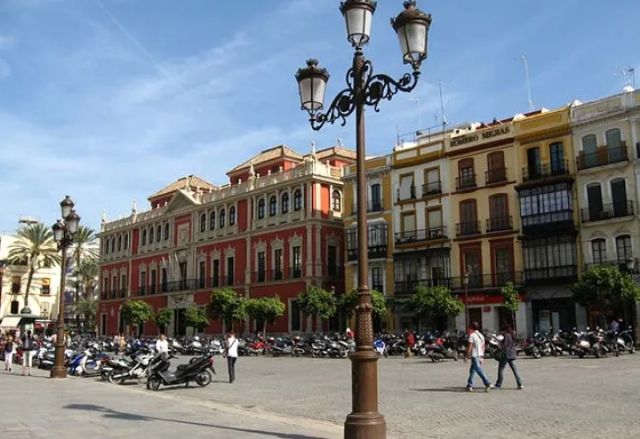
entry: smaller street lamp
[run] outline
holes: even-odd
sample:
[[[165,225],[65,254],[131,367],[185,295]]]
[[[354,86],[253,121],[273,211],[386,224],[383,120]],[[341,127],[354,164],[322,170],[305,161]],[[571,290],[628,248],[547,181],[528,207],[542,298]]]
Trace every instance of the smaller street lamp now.
[[[56,336],[54,367],[51,369],[50,378],[66,378],[66,370],[64,363],[64,300],[67,249],[72,245],[74,236],[78,229],[81,217],[74,211],[74,203],[68,195],[60,203],[62,219],[58,219],[52,227],[54,238],[61,253],[61,273],[60,288],[58,300],[57,332]]]
[[[466,269],[466,270],[463,277],[463,282],[465,290],[465,304],[464,308],[465,316],[465,331],[468,331],[469,327],[468,306],[468,294],[469,278],[471,271],[471,266],[467,264]]]

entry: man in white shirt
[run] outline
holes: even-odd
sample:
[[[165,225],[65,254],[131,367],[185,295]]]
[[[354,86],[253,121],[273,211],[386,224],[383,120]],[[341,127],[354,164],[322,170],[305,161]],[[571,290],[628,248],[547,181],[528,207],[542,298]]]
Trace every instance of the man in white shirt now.
[[[227,339],[225,345],[225,353],[227,360],[228,366],[229,382],[233,383],[235,379],[235,364],[238,357],[238,340],[232,330],[228,334]]]
[[[169,352],[169,348],[168,343],[164,334],[161,334],[159,338],[156,343],[155,347],[157,354],[167,354],[167,356]]]
[[[468,341],[467,351],[464,360],[466,362],[467,358],[471,358],[471,363],[466,390],[470,392],[473,391],[473,383],[474,375],[477,373],[483,382],[485,388],[485,392],[489,392],[492,387],[481,366],[483,359],[485,348],[485,338],[479,330],[479,326],[477,322],[472,322],[470,326],[470,333]]]

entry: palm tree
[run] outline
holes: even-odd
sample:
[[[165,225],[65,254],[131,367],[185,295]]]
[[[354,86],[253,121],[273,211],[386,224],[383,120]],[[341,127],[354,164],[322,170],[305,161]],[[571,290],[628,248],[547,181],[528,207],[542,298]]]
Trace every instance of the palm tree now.
[[[73,236],[73,259],[75,267],[75,277],[76,275],[75,287],[74,302],[78,302],[79,296],[80,285],[78,272],[81,262],[85,258],[96,259],[98,255],[96,240],[97,238],[94,230],[86,226],[80,225],[77,231]],[[76,313],[76,325],[79,330],[80,324],[80,315]]]
[[[96,316],[98,303],[96,299],[92,297],[88,298],[83,298],[73,304],[73,310],[76,315],[83,315],[83,332],[86,332],[87,327],[95,328],[95,318]]]
[[[29,267],[28,277],[25,295],[25,304],[22,312],[27,313],[31,313],[28,302],[30,289],[34,273],[44,265],[54,265],[59,264],[61,259],[58,253],[56,244],[54,240],[52,230],[41,223],[34,223],[23,227],[18,230],[17,235],[18,239],[10,246],[8,258],[11,264],[23,263],[26,261]],[[62,291],[65,286],[61,286]]]
[[[78,279],[81,279],[83,295],[84,299],[93,298],[93,292],[97,285],[97,279],[99,275],[99,265],[96,259],[88,258],[81,261],[76,272]]]

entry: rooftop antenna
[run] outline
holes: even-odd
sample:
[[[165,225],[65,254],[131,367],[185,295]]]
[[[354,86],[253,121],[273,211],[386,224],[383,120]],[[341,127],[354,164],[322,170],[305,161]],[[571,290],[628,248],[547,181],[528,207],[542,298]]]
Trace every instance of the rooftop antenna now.
[[[532,100],[531,89],[530,81],[529,68],[528,61],[525,55],[521,55],[521,57],[523,61],[525,69],[526,81],[528,96],[529,112],[533,112],[534,110],[534,105]]]
[[[443,91],[443,85],[441,81],[439,84],[440,103],[441,107],[441,117],[442,121],[443,131],[445,131],[448,123],[447,120],[444,106]]]

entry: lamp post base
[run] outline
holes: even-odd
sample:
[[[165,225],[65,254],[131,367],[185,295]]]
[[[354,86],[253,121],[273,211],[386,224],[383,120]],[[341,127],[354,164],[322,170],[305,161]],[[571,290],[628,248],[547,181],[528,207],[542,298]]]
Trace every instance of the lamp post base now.
[[[67,376],[66,367],[64,366],[55,366],[51,369],[50,374],[50,378],[66,378]]]
[[[352,366],[352,388],[353,410],[347,417],[344,426],[344,439],[386,439],[386,423],[383,415],[378,412],[377,395],[377,367],[378,355],[371,349],[366,348],[350,355]]]
[[[382,439],[386,438],[386,423],[383,415],[376,412],[374,413],[353,413],[348,415],[344,425],[344,439]]]

